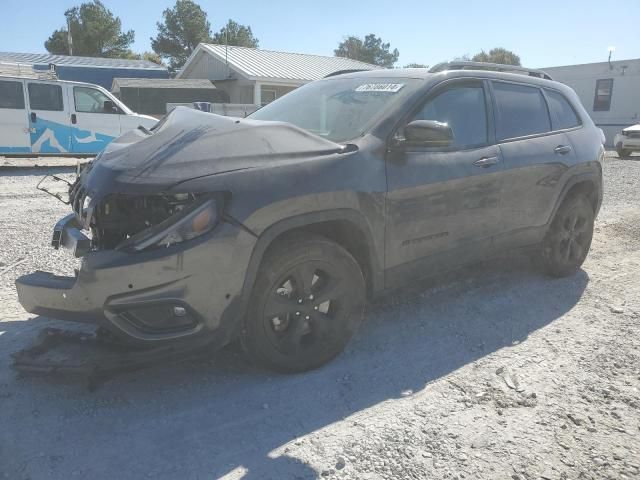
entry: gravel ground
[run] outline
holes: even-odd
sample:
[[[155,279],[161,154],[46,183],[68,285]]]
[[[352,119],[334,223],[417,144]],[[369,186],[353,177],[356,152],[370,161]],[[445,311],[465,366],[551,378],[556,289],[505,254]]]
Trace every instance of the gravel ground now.
[[[640,479],[640,161],[608,158],[605,165],[606,199],[597,222],[592,251],[582,271],[571,278],[550,281],[518,257],[415,288],[370,306],[366,323],[344,354],[325,368],[299,376],[274,375],[248,365],[233,346],[210,358],[118,376],[92,394],[82,385],[35,378],[17,378],[9,368],[9,354],[30,343],[42,327],[57,324],[45,318],[30,319],[17,303],[13,283],[17,276],[40,268],[68,274],[76,265],[64,254],[48,247],[53,223],[67,212],[67,207],[33,190],[43,171],[5,170],[0,186],[0,474],[9,479],[132,478],[190,479],[233,478],[258,479],[312,478],[583,479]]]

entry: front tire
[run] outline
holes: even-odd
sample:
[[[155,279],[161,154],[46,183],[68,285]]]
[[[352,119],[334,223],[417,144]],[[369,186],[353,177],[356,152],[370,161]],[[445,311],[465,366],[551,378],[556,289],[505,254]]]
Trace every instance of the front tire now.
[[[293,373],[314,369],[330,361],[343,350],[361,322],[365,299],[365,284],[362,272],[356,260],[341,246],[323,237],[303,234],[293,236],[276,245],[267,252],[258,272],[240,339],[244,350],[256,363],[278,371]]]
[[[623,148],[621,143],[619,143],[616,147],[616,151],[620,159],[625,159],[630,157],[631,153],[631,151]]]
[[[594,224],[594,209],[585,195],[577,195],[564,200],[559,208],[543,241],[541,254],[543,267],[546,273],[554,277],[564,277],[576,274],[586,258],[592,241]]]

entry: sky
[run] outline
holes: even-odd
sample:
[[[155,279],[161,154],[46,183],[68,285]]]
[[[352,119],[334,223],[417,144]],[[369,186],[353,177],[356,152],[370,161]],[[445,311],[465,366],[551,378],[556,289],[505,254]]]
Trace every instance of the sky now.
[[[640,58],[640,0],[539,0],[535,1],[461,0],[446,2],[435,0],[382,1],[330,0],[317,1],[261,0],[200,0],[199,3],[208,14],[214,32],[220,29],[229,18],[250,26],[263,49],[330,55],[344,37],[351,35],[359,36],[374,33],[400,52],[398,67],[414,62],[429,65],[500,46],[513,51],[520,56],[522,64],[531,68],[606,61],[609,46],[616,47],[612,58],[617,60]],[[64,26],[64,10],[79,4],[82,0],[32,0],[28,1],[0,0],[2,27],[0,31],[0,51],[45,53],[44,43],[53,30]],[[133,50],[139,52],[150,50],[150,38],[156,34],[156,22],[161,20],[163,10],[174,4],[175,0],[103,0],[104,4],[122,20],[124,30],[133,29],[136,35]]]

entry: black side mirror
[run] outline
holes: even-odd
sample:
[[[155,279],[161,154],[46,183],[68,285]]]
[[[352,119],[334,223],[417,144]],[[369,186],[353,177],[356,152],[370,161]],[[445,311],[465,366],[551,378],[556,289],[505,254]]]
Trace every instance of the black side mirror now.
[[[117,110],[113,102],[109,100],[105,100],[103,104],[103,109],[105,113],[115,113],[118,111]]]
[[[412,144],[417,144],[427,146],[449,146],[453,141],[453,133],[451,128],[448,124],[432,120],[414,120],[405,126],[404,131],[405,141]]]

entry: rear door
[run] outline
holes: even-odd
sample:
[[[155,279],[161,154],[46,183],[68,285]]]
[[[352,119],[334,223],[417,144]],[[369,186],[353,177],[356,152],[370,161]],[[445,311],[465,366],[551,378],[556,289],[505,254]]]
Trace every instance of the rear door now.
[[[97,153],[104,149],[113,139],[119,136],[121,131],[120,116],[121,112],[110,97],[96,87],[72,85],[70,93],[72,108],[71,120],[72,128],[72,148],[75,153]]]
[[[430,259],[443,259],[443,264],[462,263],[484,254],[481,245],[490,246],[492,237],[500,229],[500,209],[503,179],[503,168],[500,149],[493,143],[489,95],[482,80],[466,79],[448,82],[427,98],[425,102],[405,123],[415,120],[436,120],[447,124],[452,128],[454,140],[450,147],[403,146],[402,140],[397,147],[392,146],[387,157],[387,175],[388,187],[387,202],[386,255],[387,279],[391,284],[413,276],[424,276],[426,265],[431,263]],[[402,139],[402,128],[395,136]]]
[[[6,79],[0,79],[0,154],[18,154],[29,153],[31,150],[31,146],[29,134],[28,117],[25,105],[24,81],[20,80]]]
[[[496,135],[504,161],[506,172],[505,178],[503,230],[510,234],[503,239],[508,243],[524,244],[538,241],[536,227],[545,226],[555,202],[559,179],[576,157],[565,128],[552,119],[543,90],[537,86],[498,81],[492,81],[492,92],[495,103]]]
[[[33,153],[68,153],[71,147],[69,110],[63,89],[64,84],[52,82],[32,81],[28,80],[27,84],[30,137],[31,148]]]

